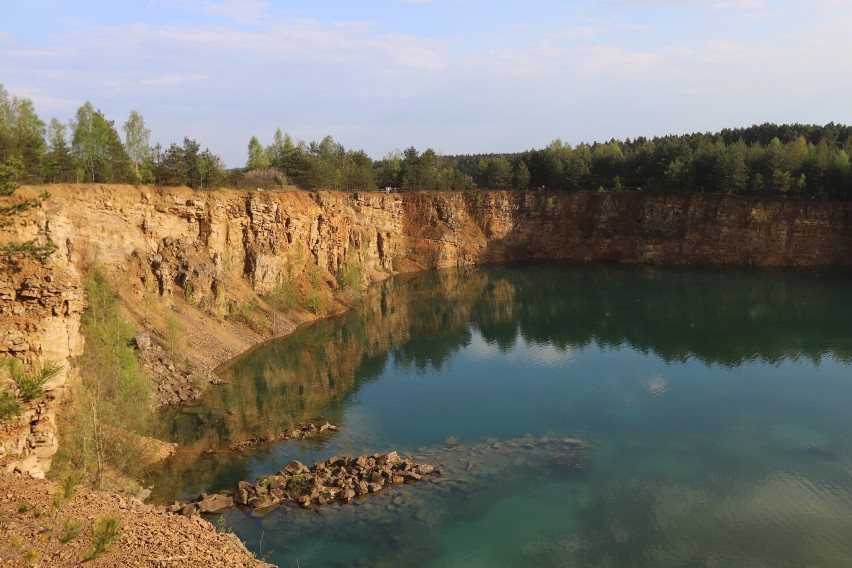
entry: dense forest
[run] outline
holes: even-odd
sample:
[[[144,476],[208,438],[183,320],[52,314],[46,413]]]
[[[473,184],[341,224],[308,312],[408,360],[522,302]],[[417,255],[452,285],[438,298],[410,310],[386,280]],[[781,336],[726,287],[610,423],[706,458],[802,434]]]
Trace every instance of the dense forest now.
[[[31,100],[10,95],[0,83],[0,194],[10,194],[19,184],[62,183],[116,183],[186,185],[201,191],[221,187],[273,189],[292,185],[305,189],[365,190],[384,188],[411,190],[462,190],[474,188],[530,190],[650,191],[722,192],[733,194],[846,201],[852,194],[849,157],[852,152],[852,127],[831,123],[823,126],[765,124],[716,132],[584,143],[573,146],[558,139],[543,148],[508,154],[444,156],[429,148],[422,152],[411,146],[374,161],[365,151],[346,149],[330,135],[317,142],[296,141],[278,128],[267,146],[254,136],[248,142],[246,167],[227,169],[220,157],[189,137],[168,146],[150,145],[150,132],[140,114],[133,110],[120,129],[87,101],[66,124],[53,117],[47,124],[38,116]]]

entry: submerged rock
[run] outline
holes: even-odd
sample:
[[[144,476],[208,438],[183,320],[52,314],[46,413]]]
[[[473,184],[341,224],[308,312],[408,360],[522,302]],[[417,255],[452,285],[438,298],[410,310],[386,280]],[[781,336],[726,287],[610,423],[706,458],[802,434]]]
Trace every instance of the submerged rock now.
[[[340,427],[323,419],[319,418],[295,428],[289,429],[279,433],[269,438],[260,436],[238,442],[230,446],[230,450],[241,451],[245,449],[273,443],[273,442],[295,440],[304,440],[322,434],[329,432],[336,432]]]
[[[827,447],[814,444],[810,444],[806,449],[807,453],[812,456],[827,460],[837,460],[838,458],[837,454],[834,451]]]

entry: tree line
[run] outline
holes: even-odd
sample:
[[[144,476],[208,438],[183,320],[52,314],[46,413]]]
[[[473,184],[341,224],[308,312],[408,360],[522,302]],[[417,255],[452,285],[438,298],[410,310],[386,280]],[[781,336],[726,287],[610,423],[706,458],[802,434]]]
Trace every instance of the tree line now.
[[[47,125],[38,116],[30,99],[9,95],[0,84],[0,194],[21,183],[137,183],[187,186],[201,190],[227,186],[240,188],[296,186],[303,189],[365,190],[388,188],[410,190],[529,189],[602,191],[693,192],[716,192],[745,195],[835,200],[852,198],[852,175],[849,157],[852,153],[852,127],[843,125],[764,124],[715,132],[583,143],[573,146],[557,138],[544,148],[514,153],[446,156],[430,148],[422,152],[411,146],[374,161],[365,151],[348,149],[329,135],[320,141],[304,142],[276,128],[268,146],[254,136],[249,140],[245,167],[227,169],[220,157],[189,137],[165,147],[150,144],[150,134],[141,115],[134,110],[119,129],[89,102],[84,103],[67,124],[53,117]]]

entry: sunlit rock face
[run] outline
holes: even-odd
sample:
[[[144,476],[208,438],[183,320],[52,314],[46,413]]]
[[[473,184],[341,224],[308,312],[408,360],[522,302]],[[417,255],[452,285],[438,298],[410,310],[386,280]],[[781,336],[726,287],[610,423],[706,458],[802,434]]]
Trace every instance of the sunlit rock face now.
[[[60,389],[83,345],[78,326],[85,301],[81,274],[96,263],[112,275],[133,324],[162,335],[163,318],[157,319],[156,307],[179,305],[182,319],[193,321],[184,355],[203,374],[264,338],[290,331],[295,323],[343,309],[332,300],[322,309],[304,310],[284,325],[274,319],[267,336],[228,325],[233,310],[273,291],[284,280],[331,295],[348,267],[356,267],[354,287],[362,289],[395,273],[506,261],[553,260],[681,265],[852,266],[852,204],[764,200],[724,195],[569,193],[486,191],[384,194],[377,192],[195,192],[189,189],[96,185],[50,186],[51,196],[42,208],[29,212],[0,235],[0,243],[36,239],[58,247],[49,262],[19,269],[7,264],[0,274],[0,357],[14,356],[27,363],[49,358],[64,366],[55,388]],[[56,446],[53,409],[32,409],[40,418],[6,426],[1,450],[16,462],[38,454],[38,470],[46,469]],[[14,198],[34,197],[44,188],[23,187]],[[328,385],[329,392],[346,388],[341,385]],[[353,349],[340,363],[358,355]],[[405,318],[404,311],[388,317]]]

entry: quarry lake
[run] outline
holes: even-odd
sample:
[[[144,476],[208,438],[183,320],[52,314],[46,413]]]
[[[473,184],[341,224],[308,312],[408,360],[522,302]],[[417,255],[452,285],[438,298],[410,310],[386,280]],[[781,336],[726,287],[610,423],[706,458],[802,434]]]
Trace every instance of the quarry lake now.
[[[164,436],[184,446],[153,480],[161,500],[232,489],[237,482],[275,473],[293,459],[309,465],[332,456],[395,451],[424,463],[443,464],[443,474],[343,503],[314,508],[278,507],[263,516],[233,509],[213,521],[229,527],[256,553],[281,566],[568,566],[847,567],[852,555],[852,274],[840,272],[685,269],[547,264],[446,270],[392,278],[369,289],[356,307],[339,318],[317,322],[284,339],[263,345],[220,370],[225,384],[211,387],[200,405],[168,410],[162,418]],[[230,449],[258,437],[270,438],[320,415],[340,428],[308,439]]]

